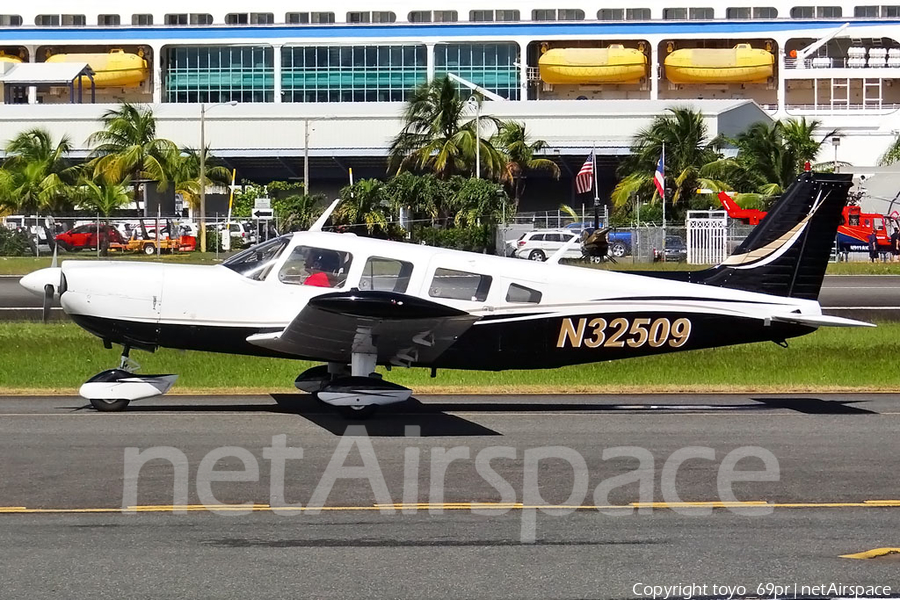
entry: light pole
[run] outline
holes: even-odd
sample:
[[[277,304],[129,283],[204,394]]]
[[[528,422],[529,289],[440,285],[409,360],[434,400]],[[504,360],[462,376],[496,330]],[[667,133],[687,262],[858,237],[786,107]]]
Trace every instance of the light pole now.
[[[230,101],[213,104],[207,108],[206,103],[201,103],[200,118],[200,163],[199,167],[200,199],[200,246],[201,252],[206,252],[207,248],[206,229],[206,178],[205,118],[206,110],[225,105],[234,106],[238,103],[235,101]]]
[[[333,120],[338,117],[335,115],[325,115],[318,117],[304,117],[304,169],[303,176],[304,192],[308,197],[310,194],[310,188],[309,184],[310,180],[309,169],[309,141],[310,129],[309,127],[310,121],[318,121]]]
[[[840,145],[841,141],[841,137],[836,135],[831,137],[831,142],[834,149],[833,173],[839,173],[838,156],[838,149]]]
[[[475,122],[475,144],[476,164],[475,173],[476,179],[480,179],[481,172],[480,151],[480,122],[481,102],[481,98],[474,94],[469,97],[468,103],[474,105],[476,113]]]

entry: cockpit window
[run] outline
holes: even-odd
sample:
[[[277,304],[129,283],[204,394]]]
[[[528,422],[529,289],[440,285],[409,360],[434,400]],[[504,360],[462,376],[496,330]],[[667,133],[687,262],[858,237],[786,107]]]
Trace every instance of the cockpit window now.
[[[286,235],[252,247],[239,253],[222,263],[226,267],[251,279],[259,281],[264,280],[271,270],[272,266],[282,253],[290,241],[292,235]]]
[[[278,276],[280,281],[287,284],[303,285],[332,288],[342,287],[346,281],[352,258],[351,253],[328,249],[303,246],[297,246],[292,251],[279,272]]]

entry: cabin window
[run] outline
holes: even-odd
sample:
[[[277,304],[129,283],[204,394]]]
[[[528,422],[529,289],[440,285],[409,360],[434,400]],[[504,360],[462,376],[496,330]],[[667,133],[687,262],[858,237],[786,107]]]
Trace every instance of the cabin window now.
[[[579,9],[559,9],[558,14],[558,20],[563,21],[579,21],[584,20],[585,14],[583,10]]]
[[[389,11],[372,11],[372,22],[377,23],[394,23],[396,20],[396,13]]]
[[[496,21],[503,22],[511,22],[520,20],[520,10],[496,10]]]
[[[0,26],[21,26],[23,21],[21,15],[0,15]]]
[[[702,7],[698,8],[689,8],[689,19],[694,20],[710,20],[714,19],[714,9],[711,7]]]
[[[799,6],[797,7],[793,7],[790,12],[791,18],[798,19],[811,19],[815,17],[815,7],[809,6]]]
[[[753,7],[753,19],[776,19],[778,16],[778,10],[774,7]]]
[[[292,235],[286,235],[252,247],[237,254],[225,261],[222,265],[250,279],[260,281],[264,280],[271,270],[275,263],[291,240]]]
[[[352,255],[346,252],[328,249],[304,246],[299,246],[294,248],[278,273],[279,281],[288,284],[332,288],[342,287],[346,282],[348,272],[352,261]]]
[[[309,12],[290,12],[285,14],[285,23],[290,24],[309,24]]]
[[[357,11],[355,12],[347,12],[346,23],[369,23],[371,20],[371,12],[366,12]]]
[[[517,303],[540,303],[542,296],[542,292],[517,284],[510,284],[506,297],[506,302]]]
[[[649,8],[637,8],[633,9],[626,9],[625,19],[629,21],[647,21],[651,20],[651,12]]]
[[[59,26],[60,22],[59,15],[37,15],[35,19],[35,26]]]
[[[98,16],[98,26],[116,26],[120,25],[120,15],[116,14],[102,14]]]
[[[274,13],[250,13],[250,23],[256,25],[269,25],[274,24]]]
[[[881,18],[895,18],[900,17],[900,5],[886,5],[881,7]]]
[[[86,26],[86,19],[85,15],[81,14],[61,14],[62,20],[62,26]]]
[[[431,22],[432,16],[430,11],[413,11],[408,14],[408,21],[414,23],[420,23]]]
[[[536,9],[532,11],[532,20],[537,21],[556,21],[556,10],[552,9]]]
[[[859,226],[860,218],[859,214],[857,213],[851,213],[850,215],[849,213],[848,224],[850,226]]]
[[[454,10],[435,10],[434,13],[434,22],[458,22],[458,12]]]
[[[666,20],[686,20],[688,15],[687,8],[668,8],[663,10],[663,18]]]
[[[473,22],[489,22],[494,21],[494,10],[471,10],[469,20]]]
[[[333,24],[335,21],[335,14],[332,12],[312,12],[311,15],[311,22],[317,24]]]
[[[383,291],[399,293],[406,293],[413,269],[413,263],[393,259],[377,257],[370,257],[365,265],[359,284],[360,289],[366,291]]]
[[[609,21],[615,21],[624,20],[625,13],[624,9],[599,9],[597,16],[598,20]]]
[[[141,26],[149,26],[153,25],[153,14],[132,14],[132,25]]]
[[[165,25],[188,25],[188,14],[165,14]]]
[[[726,19],[750,19],[752,12],[750,7],[730,7],[726,9]]]
[[[817,6],[817,18],[838,18],[842,17],[842,8],[839,6]]]
[[[437,268],[429,289],[429,296],[437,298],[482,302],[486,299],[493,279],[489,276],[443,268]]]
[[[229,25],[235,25],[248,24],[248,13],[228,13],[225,18],[225,23]]]
[[[856,6],[854,9],[854,17],[859,18],[876,18],[880,16],[879,6]]]
[[[207,13],[191,13],[189,16],[189,21],[191,25],[211,25],[213,21],[212,15]]]

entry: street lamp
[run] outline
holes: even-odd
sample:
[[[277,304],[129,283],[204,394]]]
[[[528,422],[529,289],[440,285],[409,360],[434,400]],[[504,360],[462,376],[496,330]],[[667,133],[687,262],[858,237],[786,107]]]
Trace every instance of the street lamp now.
[[[200,184],[200,244],[201,252],[206,252],[207,248],[206,237],[206,184],[205,143],[205,115],[207,110],[223,105],[234,106],[238,103],[232,100],[232,101],[216,103],[211,105],[207,108],[206,103],[201,103],[200,118],[200,172],[199,176]]]
[[[831,137],[831,142],[834,149],[833,173],[839,173],[838,156],[838,149],[840,145],[841,141],[840,136],[836,135]]]

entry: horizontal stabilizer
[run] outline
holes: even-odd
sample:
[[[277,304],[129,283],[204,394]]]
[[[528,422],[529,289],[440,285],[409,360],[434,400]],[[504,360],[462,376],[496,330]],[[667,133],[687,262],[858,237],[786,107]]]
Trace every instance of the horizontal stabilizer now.
[[[774,321],[806,325],[812,327],[875,327],[875,324],[829,315],[810,315],[790,314],[770,317]]]

